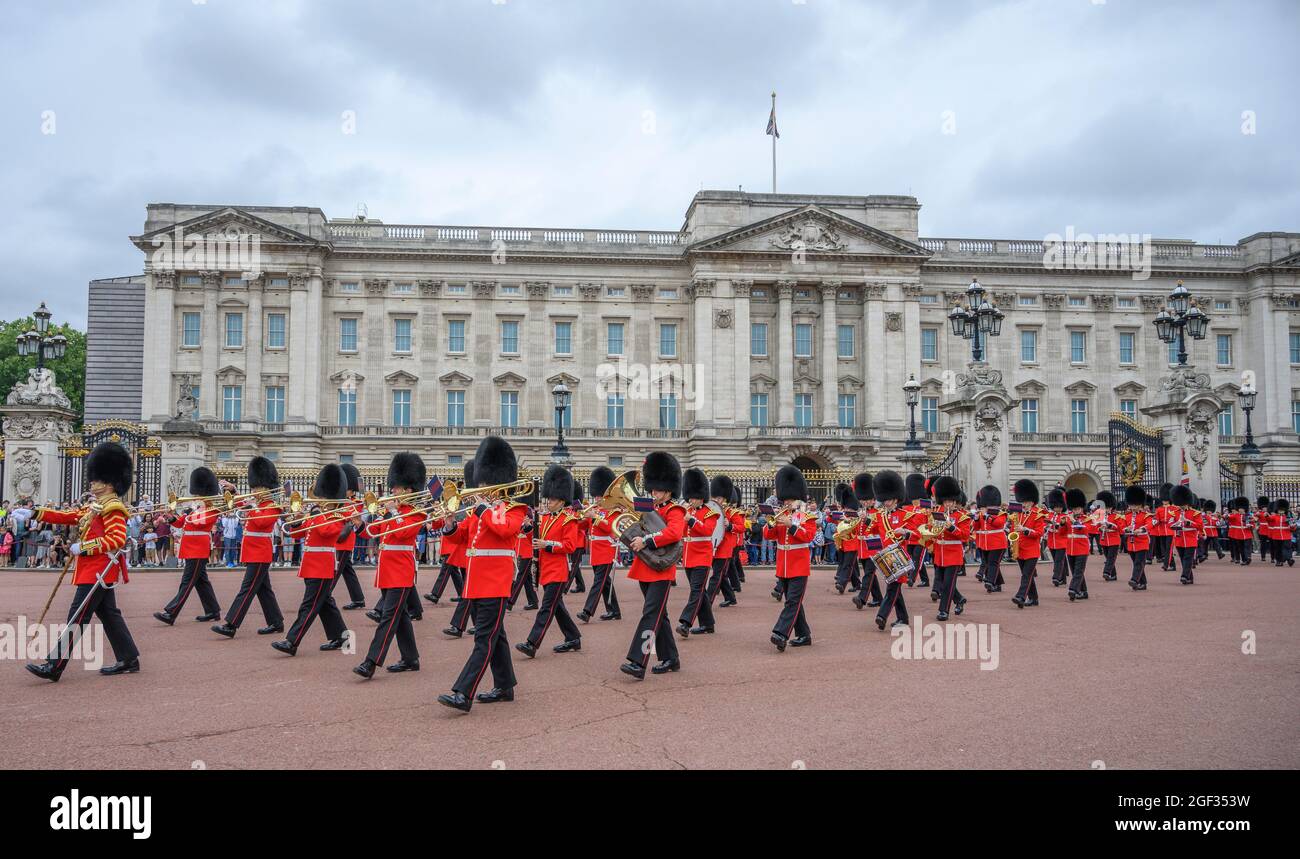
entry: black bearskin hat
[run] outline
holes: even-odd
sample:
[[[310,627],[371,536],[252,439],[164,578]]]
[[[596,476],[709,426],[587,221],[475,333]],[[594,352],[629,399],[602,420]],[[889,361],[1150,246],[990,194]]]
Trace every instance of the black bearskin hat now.
[[[474,479],[475,461],[471,458],[463,463],[462,475],[463,477],[463,484],[461,488],[472,488],[476,485]]]
[[[85,468],[88,481],[103,483],[111,486],[117,495],[122,496],[128,492],[132,483],[133,462],[131,456],[123,446],[113,442],[105,442],[96,446],[86,459]]]
[[[1207,512],[1216,512],[1217,507],[1216,502],[1211,499],[1205,499],[1203,503],[1203,509]]]
[[[1071,488],[1066,491],[1065,496],[1065,507],[1070,510],[1087,507],[1088,502],[1085,493],[1076,488]]]
[[[361,475],[359,470],[353,463],[342,463],[341,467],[346,477],[348,493],[360,493],[362,489]]]
[[[905,488],[903,478],[897,471],[885,470],[877,473],[872,477],[872,492],[877,501],[903,500]]]
[[[1002,502],[1001,492],[997,486],[990,484],[983,487],[977,492],[976,501],[976,506],[982,508],[1001,506]]]
[[[576,483],[569,471],[564,467],[557,465],[550,465],[543,474],[540,489],[540,495],[542,499],[563,501],[567,504],[572,501]]]
[[[1125,500],[1127,504],[1136,506],[1147,504],[1147,496],[1145,490],[1140,486],[1134,485],[1126,487],[1125,492]]]
[[[796,500],[803,500],[807,498],[808,492],[806,481],[801,470],[795,465],[784,465],[776,473],[774,481],[774,491],[779,501]]]
[[[1277,512],[1282,513],[1289,513],[1289,501],[1284,498],[1279,498],[1276,503],[1277,505]]]
[[[929,494],[929,489],[928,482],[922,473],[910,473],[905,479],[905,501],[912,502],[921,499],[927,498]]]
[[[200,466],[191,472],[189,480],[189,495],[194,496],[212,497],[221,494],[221,490],[218,479],[211,469]]]
[[[1249,510],[1250,504],[1249,499],[1243,496],[1239,496],[1232,501],[1230,505],[1232,509],[1244,512]]]
[[[875,499],[875,495],[873,487],[873,478],[871,474],[863,472],[854,477],[852,485],[852,489],[855,499],[860,502],[870,501]]]
[[[937,502],[952,501],[961,501],[962,491],[959,482],[954,478],[948,475],[939,475],[932,483],[934,498]]]
[[[647,454],[643,464],[641,476],[645,492],[664,491],[671,493],[675,498],[681,491],[682,471],[678,460],[670,454],[660,451],[654,451]]]
[[[250,461],[247,472],[248,485],[250,489],[277,489],[280,485],[277,469],[273,462],[262,456],[256,456]]]
[[[724,499],[724,503],[729,503],[734,490],[734,484],[730,477],[724,474],[720,474],[713,477],[710,483],[709,494],[710,498],[720,498]]]
[[[347,492],[347,477],[342,467],[336,464],[327,464],[320,470],[313,486],[312,497],[317,499],[340,500],[346,498]]]
[[[590,496],[594,498],[599,498],[603,496],[615,479],[615,473],[606,466],[598,466],[590,473],[587,489]]]
[[[741,503],[741,494],[738,488],[733,485],[730,500],[730,504],[733,506],[739,506]]]
[[[682,496],[685,500],[695,498],[705,500],[711,497],[709,493],[710,487],[708,478],[703,471],[697,468],[688,468],[683,472]]]
[[[1096,500],[1101,501],[1107,509],[1114,510],[1117,505],[1117,500],[1113,493],[1106,490],[1102,490],[1097,493]]]
[[[853,491],[853,487],[846,483],[841,483],[836,486],[836,500],[845,511],[857,511],[860,507],[859,503]]]
[[[509,443],[497,436],[487,436],[481,442],[474,458],[474,478],[476,486],[483,487],[515,482],[518,478],[518,467],[515,453]]]
[[[425,464],[420,456],[411,452],[399,452],[392,457],[387,474],[387,484],[389,488],[399,487],[414,491],[424,490],[427,480],[427,470]]]
[[[1172,487],[1169,498],[1172,504],[1179,506],[1184,506],[1191,505],[1194,501],[1195,497],[1190,487],[1180,485]]]
[[[584,499],[584,489],[580,481],[574,480],[573,493],[571,499],[574,504],[581,504]]]
[[[1025,479],[1021,479],[1016,481],[1013,487],[1013,493],[1016,500],[1025,503],[1038,503],[1040,497],[1038,486],[1031,480]]]
[[[1162,484],[1159,490],[1159,499],[1163,501],[1170,501],[1173,487],[1171,483],[1167,482]]]
[[[1051,509],[1061,508],[1065,508],[1066,504],[1066,499],[1064,491],[1059,487],[1051,490],[1047,493],[1046,500],[1046,506]]]
[[[1261,495],[1257,497],[1257,507],[1261,508],[1265,508],[1269,505],[1270,501],[1269,497]]]

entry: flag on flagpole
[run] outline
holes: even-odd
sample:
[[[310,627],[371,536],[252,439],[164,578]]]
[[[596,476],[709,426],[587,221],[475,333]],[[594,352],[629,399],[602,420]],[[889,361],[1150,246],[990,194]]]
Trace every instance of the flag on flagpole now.
[[[1181,462],[1181,473],[1180,484],[1187,487],[1190,483],[1190,477],[1184,448],[1180,448]]]
[[[766,130],[766,134],[777,138],[781,137],[778,130],[775,110],[775,104],[773,104],[770,115],[768,124]]]

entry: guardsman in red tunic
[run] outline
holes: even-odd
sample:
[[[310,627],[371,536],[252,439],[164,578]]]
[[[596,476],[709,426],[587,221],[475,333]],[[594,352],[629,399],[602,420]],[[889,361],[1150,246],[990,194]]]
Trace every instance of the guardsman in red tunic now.
[[[660,571],[654,569],[636,554],[646,547],[663,548],[682,541],[685,535],[686,509],[674,500],[681,489],[682,471],[676,458],[665,452],[653,451],[646,456],[641,474],[644,489],[651,494],[655,510],[666,524],[662,529],[646,536],[635,537],[629,543],[634,555],[628,577],[639,583],[643,596],[643,611],[621,672],[643,680],[652,649],[662,660],[651,669],[655,675],[680,670],[680,662],[674,637],[667,616],[667,604],[676,575],[676,565]]]
[[[538,556],[539,582],[543,590],[540,609],[526,640],[515,645],[516,650],[534,659],[553,620],[558,622],[564,640],[552,648],[557,653],[580,651],[581,635],[563,602],[564,590],[570,579],[569,558],[580,542],[579,518],[567,507],[574,494],[574,479],[567,469],[552,464],[544,474],[540,489],[541,509],[545,511],[538,518],[535,529],[530,535]]]
[[[447,582],[451,581],[456,592],[458,602],[463,596],[464,578],[463,533],[455,529],[455,525],[440,520],[431,524],[430,528],[438,528],[441,536],[440,547],[443,557],[439,574],[430,592],[424,595],[425,599],[436,605],[439,603]],[[473,475],[473,460],[463,462],[463,488],[472,485]]]
[[[1000,567],[1000,562],[1008,547],[1007,532],[1007,514],[1001,509],[1002,501],[999,487],[989,484],[977,491],[976,502],[979,511],[973,524],[976,548],[981,551],[981,564],[976,579],[983,582],[988,593],[1001,592],[1004,580]]]
[[[201,466],[191,472],[189,483],[190,495],[200,498],[197,508],[179,518],[179,539],[177,555],[184,563],[181,581],[177,592],[162,611],[153,613],[155,618],[168,625],[173,625],[193,589],[197,590],[204,612],[194,620],[201,622],[210,622],[220,619],[220,605],[207,574],[207,566],[212,550],[212,531],[221,514],[216,505],[221,492],[219,481],[211,470]]]
[[[1117,502],[1114,494],[1106,490],[1098,491],[1097,500],[1105,507],[1097,512],[1097,529],[1098,543],[1104,559],[1102,574],[1103,581],[1116,581],[1118,576],[1116,568],[1116,562],[1120,548],[1122,527],[1122,518],[1116,510]]]
[[[574,481],[574,492],[570,503],[571,513],[577,519],[578,541],[575,550],[569,557],[570,573],[566,592],[583,593],[587,590],[582,574],[581,565],[582,559],[587,551],[588,521],[580,516],[584,503],[583,487],[580,482]]]
[[[531,528],[519,534],[516,550],[518,554],[515,574],[507,607],[507,611],[513,611],[521,590],[525,592],[527,600],[524,610],[536,610],[538,605],[537,582],[537,573],[538,563],[535,559],[534,534],[542,511],[536,487],[522,502],[528,507],[527,518]]]
[[[863,532],[863,546],[874,556],[897,544],[906,545],[910,533],[906,527],[910,514],[900,506],[905,494],[904,478],[893,470],[882,470],[872,477],[872,493],[876,502],[874,521],[874,532]],[[878,610],[875,621],[878,628],[884,630],[890,614],[894,613],[896,617],[892,626],[907,626],[909,618],[901,588],[908,581],[908,576],[904,575],[892,582],[885,582],[886,588],[882,603]]]
[[[858,559],[862,568],[861,589],[851,600],[858,610],[867,607],[879,607],[882,603],[882,593],[879,580],[875,574],[876,570],[874,556],[879,552],[881,541],[878,535],[878,519],[883,515],[874,492],[872,474],[860,473],[854,477],[851,490],[859,506],[854,534],[858,549]]]
[[[368,523],[365,536],[379,539],[375,585],[382,591],[378,606],[380,616],[366,659],[353,669],[354,673],[371,680],[377,667],[383,665],[391,642],[396,638],[401,659],[386,669],[393,673],[419,670],[419,656],[407,603],[409,596],[415,589],[417,569],[416,539],[428,516],[404,501],[390,500],[386,505],[387,517]],[[416,493],[426,486],[427,471],[423,460],[415,453],[403,452],[393,455],[386,478],[389,494],[394,497]]]
[[[715,621],[706,591],[715,551],[714,539],[723,518],[719,512],[706,504],[710,496],[710,483],[703,471],[697,468],[689,468],[683,474],[683,497],[686,502],[686,509],[683,563],[689,586],[688,600],[679,617],[677,632],[684,640],[693,631],[697,634],[710,634],[714,632]],[[698,616],[699,626],[694,626]]]
[[[335,463],[321,468],[306,504],[320,504],[324,509],[285,531],[291,538],[305,537],[299,575],[304,581],[304,593],[296,618],[287,633],[286,639],[273,642],[272,648],[294,657],[307,630],[319,614],[328,640],[319,649],[323,651],[342,650],[348,630],[332,594],[337,575],[336,557],[338,540],[347,523],[351,506],[347,501],[347,478],[342,468]]]
[[[841,595],[847,590],[855,593],[861,590],[862,582],[858,566],[858,557],[859,545],[857,534],[860,506],[854,495],[852,487],[847,483],[835,484],[833,494],[839,510],[828,513],[828,521],[833,523],[835,536],[839,538],[837,542],[837,566],[834,583],[835,590]]]
[[[1170,521],[1177,516],[1177,512],[1170,503],[1173,484],[1166,482],[1161,487],[1153,512],[1153,525],[1150,531],[1155,542],[1153,547],[1156,558],[1162,565],[1162,570],[1167,571],[1174,569],[1174,560],[1173,529]]]
[[[1234,564],[1249,565],[1252,555],[1252,539],[1253,535],[1250,527],[1249,502],[1245,497],[1237,497],[1229,504],[1230,510],[1227,515],[1228,525],[1228,537]]]
[[[784,582],[784,603],[770,639],[779,652],[784,652],[786,646],[801,647],[813,643],[804,605],[807,582],[811,572],[811,546],[816,534],[816,517],[804,514],[803,506],[808,496],[807,484],[800,469],[791,464],[779,468],[774,479],[774,491],[783,508],[764,526],[763,537],[776,543],[776,576]]]
[[[269,572],[273,556],[273,530],[282,513],[281,508],[270,495],[279,485],[278,473],[274,463],[261,456],[255,456],[248,465],[248,485],[253,497],[241,499],[238,503],[243,519],[244,528],[239,559],[245,566],[245,573],[238,592],[227,613],[225,622],[212,627],[212,631],[229,638],[234,637],[255,597],[260,604],[267,625],[257,630],[259,635],[283,633],[283,617],[273,590]],[[224,488],[233,492],[234,486],[227,483]]]
[[[965,546],[971,540],[973,521],[968,512],[958,506],[962,495],[960,486],[954,477],[942,475],[935,479],[932,485],[935,500],[940,508],[934,512],[934,523],[941,527],[941,532],[931,543],[936,571],[937,586],[940,596],[937,620],[944,621],[948,619],[950,606],[958,615],[963,612],[966,600],[957,589],[956,580],[965,563]]]
[[[1193,583],[1193,570],[1195,563],[1195,556],[1201,528],[1201,518],[1195,507],[1195,497],[1190,488],[1180,484],[1172,488],[1170,495],[1170,508],[1172,512],[1168,515],[1168,521],[1173,537],[1173,544],[1182,567],[1180,583],[1185,585]]]
[[[705,596],[711,611],[718,592],[722,593],[723,599],[718,608],[731,607],[737,604],[736,592],[732,583],[734,568],[746,530],[744,511],[739,509],[739,491],[730,477],[724,474],[714,475],[710,482],[710,506],[721,515],[715,525],[715,531],[721,531],[721,536],[714,548],[709,579],[705,589]]]
[[[593,571],[593,585],[589,592],[584,607],[576,616],[586,624],[596,612],[599,602],[603,598],[606,610],[600,620],[622,619],[614,585],[613,567],[617,550],[617,543],[609,523],[611,512],[592,505],[584,515],[589,523],[588,537]],[[615,479],[613,471],[604,465],[592,470],[588,485],[588,495],[594,499],[601,498]]]
[[[1266,496],[1257,496],[1256,507],[1254,515],[1256,534],[1259,540],[1261,559],[1269,558],[1271,540],[1269,536],[1268,521],[1270,499]]]
[[[1068,545],[1068,517],[1065,512],[1065,491],[1058,487],[1048,491],[1046,498],[1046,505],[1048,512],[1046,521],[1047,547],[1052,557],[1052,583],[1055,588],[1065,583],[1069,574],[1066,550]]]
[[[1289,501],[1284,498],[1278,498],[1273,502],[1274,510],[1270,518],[1271,522],[1272,554],[1275,566],[1294,565],[1292,546],[1293,542],[1293,534],[1289,517]]]
[[[471,601],[474,618],[474,647],[451,692],[438,696],[438,703],[468,713],[474,702],[489,703],[514,700],[515,676],[504,626],[506,610],[516,566],[518,536],[526,526],[527,506],[498,498],[492,503],[478,503],[470,517],[473,529],[469,535],[465,598]],[[481,443],[475,458],[474,481],[480,487],[516,482],[518,473],[515,453],[508,443],[496,436],[488,436]],[[479,683],[490,666],[494,684],[490,691],[476,694]]]
[[[45,662],[27,664],[26,669],[40,678],[55,682],[59,680],[88,619],[93,615],[99,618],[115,657],[115,664],[99,668],[102,676],[139,672],[139,653],[121,612],[116,605],[116,587],[128,579],[124,548],[127,543],[127,511],[120,497],[128,493],[132,480],[132,458],[118,443],[106,442],[97,446],[86,459],[85,468],[93,500],[90,507],[64,512],[39,507],[36,513],[36,521],[58,525],[80,526],[80,537],[69,547],[75,562],[73,582],[75,590],[67,619],[67,628],[53,645]]]
[[[338,558],[337,562],[338,572],[335,583],[341,578],[344,582],[349,594],[349,602],[342,606],[342,610],[357,610],[365,607],[365,594],[360,582],[353,563],[357,534],[361,527],[360,518],[363,511],[362,496],[362,483],[359,469],[351,463],[345,463],[341,465],[347,479],[349,504],[347,509],[352,515],[341,533],[337,546]]]
[[[1201,540],[1198,545],[1198,562],[1207,560],[1209,551],[1213,549],[1216,553],[1218,559],[1222,559],[1224,555],[1220,539],[1220,530],[1222,519],[1216,512],[1216,503],[1211,499],[1203,499],[1202,504],[1202,523]]]
[[[923,474],[911,473],[905,479],[905,522],[909,535],[907,539],[908,550],[922,586],[931,586],[932,583],[926,567],[927,553],[926,548],[922,546],[918,529],[920,524],[928,520],[930,511],[927,481]],[[915,580],[909,580],[908,587],[915,586]],[[937,591],[937,577],[933,583]]]
[[[1123,517],[1122,526],[1133,567],[1129,585],[1135,591],[1147,589],[1145,569],[1151,548],[1151,539],[1150,530],[1154,520],[1147,508],[1149,498],[1141,486],[1128,486],[1125,491],[1125,499],[1129,509]]]
[[[1014,556],[1021,573],[1020,585],[1012,601],[1020,608],[1038,606],[1038,592],[1036,584],[1036,569],[1041,553],[1041,539],[1047,524],[1048,515],[1038,504],[1040,495],[1037,485],[1031,480],[1023,479],[1017,481],[1012,488],[1015,500],[1022,505],[1022,510],[1011,515],[1009,525],[1018,536]]]
[[[1084,576],[1091,545],[1087,530],[1087,516],[1085,512],[1088,502],[1085,494],[1079,489],[1067,489],[1065,497],[1067,511],[1064,523],[1061,529],[1065,535],[1067,543],[1066,547],[1067,563],[1070,575],[1068,590],[1068,596],[1071,601],[1088,599],[1088,589]]]

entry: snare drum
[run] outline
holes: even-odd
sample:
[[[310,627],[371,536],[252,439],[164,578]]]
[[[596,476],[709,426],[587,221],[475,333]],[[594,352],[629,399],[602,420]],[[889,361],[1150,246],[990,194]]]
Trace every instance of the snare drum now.
[[[894,583],[905,577],[910,576],[914,571],[914,566],[905,546],[899,543],[894,543],[873,557],[873,561],[884,577],[886,585]]]

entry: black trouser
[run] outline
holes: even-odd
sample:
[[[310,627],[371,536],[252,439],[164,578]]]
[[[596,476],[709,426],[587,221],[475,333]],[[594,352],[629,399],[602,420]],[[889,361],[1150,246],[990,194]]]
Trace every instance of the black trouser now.
[[[474,646],[462,671],[452,688],[468,698],[473,698],[483,675],[490,666],[494,688],[506,690],[512,689],[517,685],[504,625],[507,597],[494,597],[462,601],[461,605],[473,604],[475,629]]]
[[[810,628],[807,621],[803,603],[808,580],[808,576],[797,576],[783,579],[785,584],[784,595],[784,603],[772,633],[787,638],[810,636]]]
[[[946,615],[954,602],[959,605],[965,602],[965,598],[961,594],[956,585],[956,579],[958,574],[962,569],[964,565],[936,566],[935,587],[940,596],[939,603],[939,612]]]
[[[1173,551],[1174,545],[1174,541],[1172,536],[1163,536],[1155,538],[1157,542],[1157,550],[1162,569],[1169,570],[1174,568],[1175,563]]]
[[[1102,572],[1103,580],[1117,580],[1116,562],[1119,551],[1119,545],[1101,546],[1104,559],[1103,569]]]
[[[1000,562],[1005,551],[1003,548],[982,550],[982,557],[979,574],[986,586],[993,587],[999,587],[1005,583],[1000,567]]]
[[[1281,566],[1289,562],[1292,557],[1293,549],[1293,543],[1289,540],[1275,540],[1273,543],[1273,557],[1276,565]]]
[[[1244,539],[1231,539],[1231,544],[1235,559],[1242,564],[1249,564],[1251,560],[1253,547],[1252,542],[1248,537]]]
[[[666,617],[668,601],[672,585],[672,580],[639,582],[644,599],[643,610],[627,655],[627,660],[644,668],[648,662],[652,644],[655,651],[661,660],[678,659],[678,654],[675,639]]]
[[[563,601],[564,581],[543,585],[542,602],[527,641],[535,647],[540,647],[553,619],[557,622],[566,642],[581,640],[581,633],[569,613]]]
[[[740,590],[741,586],[745,580],[745,571],[740,557],[741,547],[738,545],[733,548],[731,560],[728,570],[729,583],[733,591]]]
[[[1147,565],[1149,549],[1143,549],[1130,552],[1132,560],[1133,568],[1130,583],[1134,585],[1140,585],[1145,586],[1147,582],[1145,572],[1146,563]]]
[[[285,637],[293,647],[298,647],[303,636],[319,614],[328,641],[334,641],[340,639],[346,631],[346,625],[332,595],[332,591],[337,578],[328,579],[312,578],[304,579],[304,595],[295,620]]]
[[[205,614],[220,614],[220,605],[206,571],[208,558],[185,559],[181,581],[177,593],[165,607],[163,611],[174,619],[183,608],[192,590],[197,590]]]
[[[1262,559],[1270,557],[1272,538],[1261,535],[1259,536],[1260,554]]]
[[[730,602],[735,601],[735,592],[729,580],[733,562],[731,557],[714,557],[712,564],[712,571],[706,589],[707,597],[710,607],[720,590],[724,600]]]
[[[842,551],[839,555],[837,569],[835,577],[835,584],[837,588],[842,589],[850,583],[856,588],[860,588],[861,580],[858,569],[858,553],[854,551]]]
[[[930,579],[926,569],[923,563],[926,553],[925,548],[919,544],[907,546],[908,552],[919,579],[919,583],[923,586],[930,586]]]
[[[569,557],[569,573],[568,580],[564,589],[566,593],[571,589],[580,592],[586,590],[586,588],[581,569],[581,563],[584,552],[581,549],[572,553]]]
[[[710,629],[714,628],[715,622],[711,607],[711,601],[706,594],[707,584],[710,577],[711,566],[702,566],[687,567],[685,571],[690,587],[688,600],[679,618],[679,624],[693,626],[698,616],[700,627]]]
[[[1022,602],[1036,602],[1038,598],[1038,590],[1036,584],[1036,569],[1039,558],[1022,558],[1017,561],[1021,575],[1021,581],[1015,597]]]
[[[1086,595],[1089,591],[1084,577],[1088,554],[1067,556],[1070,575],[1069,590],[1077,595]]]
[[[269,572],[270,566],[269,562],[254,562],[246,565],[246,570],[238,592],[226,616],[226,624],[237,629],[241,626],[254,597],[259,601],[264,618],[268,626],[282,626],[284,619],[273,590]]]
[[[1053,561],[1053,571],[1052,578],[1053,584],[1058,585],[1065,582],[1068,575],[1068,566],[1066,548],[1050,548]]]
[[[1196,546],[1185,546],[1183,547],[1177,547],[1177,554],[1182,568],[1180,576],[1180,580],[1190,583],[1194,580],[1193,572],[1195,564],[1195,558]]]
[[[621,615],[614,585],[613,567],[612,563],[602,564],[593,566],[593,584],[587,595],[583,611],[589,616],[594,615],[603,596],[606,612],[617,615]]]
[[[862,571],[861,590],[869,593],[871,602],[879,602],[882,598],[880,583],[876,574],[876,566],[872,557],[860,557]]]
[[[350,603],[365,603],[365,595],[353,565],[353,550],[338,550],[336,567],[338,571],[337,576],[343,580],[348,591]]]
[[[888,585],[881,605],[876,616],[883,621],[887,621],[891,611],[896,611],[896,620],[907,624],[909,618],[905,603],[900,581],[896,580]]]
[[[462,599],[457,604],[453,612],[452,618],[449,625],[463,633],[466,628],[470,614],[473,608],[471,604],[473,601],[462,596]],[[504,598],[506,602],[508,609],[508,598]]]
[[[430,593],[435,602],[440,600],[449,579],[450,580],[458,596],[462,596],[464,588],[464,572],[462,568],[450,564],[448,559],[444,558],[439,574]]]
[[[408,607],[410,595],[416,592],[415,587],[383,588],[377,607],[380,617],[366,659],[376,665],[383,665],[392,639],[396,638],[402,660],[408,662],[417,662],[419,657]]]
[[[534,582],[533,570],[536,566],[534,559],[520,557],[517,562],[517,569],[515,577],[512,583],[511,593],[507,607],[510,611],[514,608],[521,590],[525,592],[527,600],[526,605],[536,606],[538,602],[538,597]]]
[[[67,628],[52,646],[46,661],[51,665],[56,676],[61,675],[65,669],[76,642],[82,635],[85,626],[91,616],[98,617],[117,661],[124,661],[137,658],[139,653],[121,612],[116,605],[115,590],[93,584],[77,584],[67,616]]]

